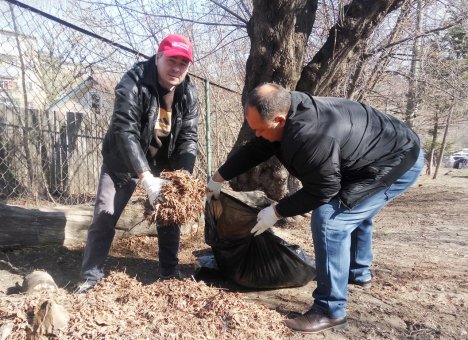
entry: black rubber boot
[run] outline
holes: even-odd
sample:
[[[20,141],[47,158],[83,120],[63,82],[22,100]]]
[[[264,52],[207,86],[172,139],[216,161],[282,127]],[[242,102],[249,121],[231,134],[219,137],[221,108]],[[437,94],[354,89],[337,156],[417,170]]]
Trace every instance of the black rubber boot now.
[[[159,251],[159,264],[160,272],[161,276],[166,277],[174,275],[176,271],[178,263],[178,256],[180,236],[180,225],[158,225],[157,228]]]

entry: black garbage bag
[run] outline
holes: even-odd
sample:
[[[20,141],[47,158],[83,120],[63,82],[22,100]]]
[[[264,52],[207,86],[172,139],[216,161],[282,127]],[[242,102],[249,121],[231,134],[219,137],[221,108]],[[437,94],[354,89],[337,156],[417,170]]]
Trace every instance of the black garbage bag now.
[[[218,200],[206,205],[205,216],[205,241],[211,248],[219,269],[225,277],[242,286],[250,288],[272,289],[303,286],[316,277],[314,261],[309,257],[296,245],[292,245],[275,235],[272,231],[268,230],[255,238],[250,231],[256,223],[256,218],[259,210],[273,203],[261,192],[238,192],[223,190]]]

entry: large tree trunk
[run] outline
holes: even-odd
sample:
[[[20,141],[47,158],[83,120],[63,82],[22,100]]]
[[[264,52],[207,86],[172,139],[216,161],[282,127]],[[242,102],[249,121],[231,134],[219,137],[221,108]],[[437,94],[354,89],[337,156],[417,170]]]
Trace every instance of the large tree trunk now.
[[[265,82],[275,82],[289,89],[294,88],[300,76],[303,65],[305,51],[310,34],[315,21],[315,15],[317,8],[317,0],[254,0],[254,7],[252,15],[247,27],[248,33],[251,40],[250,54],[246,64],[246,77],[243,92],[243,103],[247,94],[258,85]]]
[[[275,82],[289,89],[294,89],[302,69],[307,42],[314,23],[317,6],[317,0],[254,0],[254,7],[251,19],[248,24],[248,31],[251,41],[250,53],[246,66],[246,76],[242,99],[243,104],[248,93],[259,84],[266,82]],[[270,198],[279,199],[286,194],[287,173],[277,159],[273,159],[253,170],[238,177],[231,185],[237,190],[263,190]],[[244,121],[233,150],[237,148],[253,137],[252,132]]]

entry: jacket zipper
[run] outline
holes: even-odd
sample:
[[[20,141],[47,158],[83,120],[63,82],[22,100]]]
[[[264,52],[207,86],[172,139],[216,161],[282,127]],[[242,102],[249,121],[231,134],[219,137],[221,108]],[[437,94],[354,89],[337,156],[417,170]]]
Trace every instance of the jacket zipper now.
[[[174,118],[173,123],[174,125],[170,135],[170,142],[168,150],[168,159],[171,158],[173,152],[175,147],[175,141],[177,133],[177,130],[180,124],[181,119],[177,113],[180,111],[176,109],[175,111],[176,113],[175,120]]]
[[[153,116],[153,126],[149,126],[149,134],[150,134],[148,142],[146,146],[145,155],[148,150],[151,143],[151,139],[153,138],[154,134],[154,130],[159,114],[159,99],[158,95],[157,95],[150,97],[150,103],[149,112],[151,113],[153,109],[154,108],[154,109]],[[157,105],[155,109],[154,106],[155,102]]]

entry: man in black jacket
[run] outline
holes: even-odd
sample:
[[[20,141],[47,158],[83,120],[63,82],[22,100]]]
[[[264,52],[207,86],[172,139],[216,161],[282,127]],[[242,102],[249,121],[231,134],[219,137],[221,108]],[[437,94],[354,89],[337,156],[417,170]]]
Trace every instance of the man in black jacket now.
[[[218,196],[222,182],[233,178],[273,156],[277,157],[289,172],[301,181],[302,187],[299,191],[260,211],[255,225],[251,232],[256,236],[268,229],[280,218],[303,214],[313,210],[311,224],[317,271],[317,287],[313,293],[314,301],[311,309],[301,316],[286,321],[286,325],[293,330],[310,333],[319,332],[329,328],[341,329],[347,326],[346,311],[348,282],[366,288],[371,286],[372,238],[373,217],[394,198],[408,188],[417,180],[424,162],[419,140],[416,134],[402,122],[367,105],[339,98],[315,97],[307,93],[288,91],[275,84],[265,84],[256,88],[249,94],[245,106],[245,118],[256,137],[238,150],[222,165],[209,181],[207,199]]]
[[[151,204],[156,201],[165,181],[157,177],[162,169],[173,170],[184,169],[192,173],[197,153],[197,129],[199,110],[197,91],[188,76],[189,63],[193,62],[192,45],[188,39],[180,35],[172,34],[161,41],[156,54],[148,60],[137,64],[124,75],[115,89],[115,101],[113,115],[102,147],[103,163],[96,198],[93,220],[90,226],[82,264],[81,275],[85,281],[78,287],[77,292],[83,292],[92,287],[103,277],[103,265],[109,251],[115,232],[115,226],[122,212],[135,189],[139,179],[146,190]],[[180,233],[180,225],[157,225],[159,252],[159,266],[161,278],[170,278],[178,274],[177,270]]]

